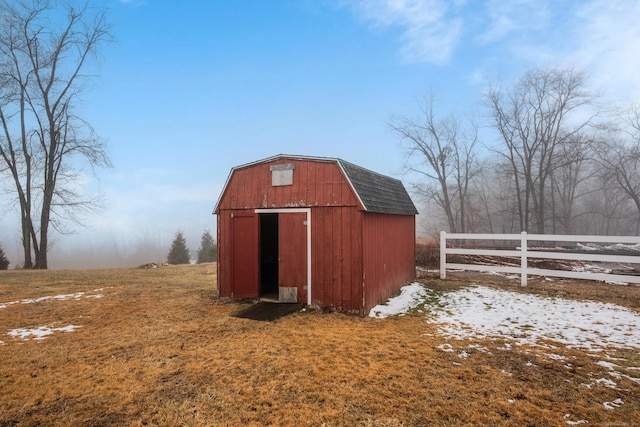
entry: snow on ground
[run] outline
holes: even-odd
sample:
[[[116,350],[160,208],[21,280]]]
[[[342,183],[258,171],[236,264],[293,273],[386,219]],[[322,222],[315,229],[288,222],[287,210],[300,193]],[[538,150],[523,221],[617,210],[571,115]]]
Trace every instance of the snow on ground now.
[[[384,318],[393,315],[401,315],[420,304],[424,302],[424,298],[427,294],[427,289],[420,284],[416,282],[409,285],[402,287],[400,295],[394,298],[388,300],[386,304],[376,306],[369,312],[369,317]]]
[[[590,243],[586,244],[577,243],[576,246],[577,249],[589,251],[607,250],[620,251],[640,251],[640,244],[623,244],[619,243],[611,245],[598,245],[594,243]]]
[[[53,334],[55,332],[71,332],[81,327],[77,325],[68,325],[63,327],[41,326],[37,328],[29,329],[19,328],[9,331],[7,335],[24,340],[28,340],[32,339],[37,340],[42,340]]]
[[[5,309],[8,307],[19,304],[32,304],[50,301],[58,301],[79,300],[83,298],[89,298],[98,299],[104,297],[100,292],[108,288],[99,288],[84,292],[78,292],[70,294],[64,294],[25,299],[0,303],[0,309]],[[69,325],[64,327],[42,326],[33,329],[19,328],[8,331],[6,334],[14,338],[24,340],[42,340],[56,332],[70,332],[82,326]],[[0,340],[0,345],[5,345],[4,341]]]
[[[469,337],[507,337],[517,344],[534,343],[540,339],[554,340],[570,347],[595,348],[609,346],[640,349],[640,314],[626,308],[612,304],[588,301],[579,301],[528,294],[490,288],[483,286],[474,286],[456,291],[437,294],[417,283],[403,287],[399,297],[390,299],[387,304],[374,307],[369,314],[370,317],[383,317],[402,314],[425,301],[426,296],[439,299],[437,305],[430,305],[429,321],[437,324],[439,333],[450,338],[461,339]]]
[[[435,324],[440,335],[453,340],[462,340],[469,338],[506,339],[498,349],[506,351],[513,350],[516,344],[535,344],[539,340],[552,340],[570,347],[584,348],[594,353],[608,346],[638,350],[640,345],[640,314],[618,305],[588,301],[579,301],[521,293],[475,285],[455,291],[437,292],[414,283],[404,287],[398,297],[390,299],[387,304],[374,307],[369,314],[370,317],[385,317],[403,314],[423,303],[428,322]],[[590,383],[581,385],[587,388],[601,386],[617,389],[616,379],[623,377],[640,384],[640,379],[618,370],[619,366],[611,361],[602,360],[596,363],[608,370],[609,378],[599,378],[595,373]],[[447,342],[436,347],[447,353],[457,353],[459,360],[454,365],[461,365],[464,359],[471,357],[470,353]],[[606,409],[613,410],[624,405],[623,399],[618,398],[612,401],[601,402]],[[571,414],[566,414],[563,421],[569,425],[589,424],[588,419],[572,420]],[[485,346],[473,343],[465,346],[481,353],[489,350]],[[545,358],[564,361],[567,357],[552,353],[544,353]],[[611,360],[625,360],[610,357],[604,350],[600,355]],[[626,372],[640,370],[640,367],[626,367]],[[541,345],[545,350],[556,348],[547,344]],[[536,368],[534,362],[528,362],[527,367]],[[565,366],[570,367],[571,363],[567,361]],[[513,375],[503,370],[504,375]]]
[[[477,286],[444,294],[440,297],[440,303],[446,306],[445,310],[436,312],[430,321],[439,324],[440,333],[453,338],[478,337],[509,337],[517,343],[534,343],[540,339],[550,339],[572,347],[592,348],[597,347],[610,346],[640,349],[640,315],[632,310],[612,304],[588,301],[579,301],[535,295],[495,289],[481,286]]]
[[[84,297],[87,298],[101,298],[104,296],[95,292],[101,292],[106,288],[99,288],[86,292],[78,292],[70,294],[63,294],[50,296],[46,296],[35,298],[24,299],[15,301],[0,303],[0,309],[4,309],[12,305],[19,304],[30,304],[43,302],[51,300],[63,301],[70,300],[79,300]]]

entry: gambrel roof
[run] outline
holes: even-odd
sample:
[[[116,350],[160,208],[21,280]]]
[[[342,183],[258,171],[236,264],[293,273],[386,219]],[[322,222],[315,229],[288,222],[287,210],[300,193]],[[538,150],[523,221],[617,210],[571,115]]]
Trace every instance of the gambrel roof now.
[[[416,215],[418,212],[404,186],[400,180],[375,172],[338,158],[303,156],[282,154],[234,167],[231,171],[221,194],[221,198],[235,170],[258,164],[285,159],[307,161],[336,162],[361,204],[366,212],[406,215]],[[217,211],[220,200],[219,200],[213,212]]]

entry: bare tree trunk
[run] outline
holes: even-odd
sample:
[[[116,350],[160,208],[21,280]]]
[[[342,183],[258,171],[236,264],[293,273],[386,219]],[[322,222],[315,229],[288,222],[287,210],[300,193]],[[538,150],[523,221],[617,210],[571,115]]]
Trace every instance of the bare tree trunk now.
[[[83,77],[80,73],[89,57],[96,53],[98,46],[109,39],[109,27],[106,23],[104,11],[91,15],[96,9],[85,6],[78,9],[70,3],[64,5],[65,17],[61,18],[55,8],[59,4],[51,4],[45,1],[35,0],[31,2],[0,2],[0,13],[4,24],[0,29],[0,73],[6,80],[0,90],[0,112],[4,133],[4,144],[0,139],[0,157],[12,172],[21,212],[21,231],[25,268],[48,268],[49,233],[51,225],[60,231],[54,219],[74,219],[74,212],[96,208],[95,200],[85,200],[71,188],[74,176],[70,168],[72,157],[83,159],[93,166],[110,166],[101,141],[94,136],[91,127],[72,112],[75,100],[81,89],[79,82]],[[19,128],[19,137],[12,136],[15,128]],[[34,208],[34,200],[39,201]]]

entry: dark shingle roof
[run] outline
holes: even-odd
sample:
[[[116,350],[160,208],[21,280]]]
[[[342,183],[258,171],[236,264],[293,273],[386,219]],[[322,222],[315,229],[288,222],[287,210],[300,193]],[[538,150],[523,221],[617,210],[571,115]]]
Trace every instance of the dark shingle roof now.
[[[362,203],[366,211],[382,213],[409,215],[416,215],[418,212],[406,190],[400,180],[374,172],[356,165],[340,159],[336,159]]]

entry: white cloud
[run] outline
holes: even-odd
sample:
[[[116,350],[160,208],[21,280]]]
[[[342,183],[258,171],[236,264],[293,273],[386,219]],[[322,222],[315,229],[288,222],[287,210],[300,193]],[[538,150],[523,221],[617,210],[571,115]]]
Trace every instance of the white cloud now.
[[[361,19],[375,28],[400,30],[400,44],[399,51],[403,60],[410,63],[424,63],[443,65],[450,63],[458,51],[479,53],[474,59],[475,79],[480,74],[495,78],[519,74],[525,69],[533,67],[570,66],[587,71],[591,77],[590,83],[598,89],[604,89],[616,99],[640,94],[640,56],[638,52],[640,43],[640,3],[636,0],[569,0],[561,2],[552,2],[548,0],[487,0],[480,2],[433,0],[343,0],[341,4],[348,4]]]
[[[574,18],[571,23],[570,32],[577,35],[576,48],[570,59],[577,64],[590,71],[593,83],[600,88],[607,89],[610,95],[617,98],[633,95],[639,95],[640,85],[640,56],[638,52],[640,48],[640,2],[633,0],[593,0],[577,8]]]
[[[515,33],[521,34],[532,31],[538,31],[547,27],[550,19],[547,2],[543,0],[517,0],[513,1],[495,0],[487,0],[485,4],[480,20],[487,23],[476,37],[476,41],[482,44],[487,44],[501,41]]]
[[[459,1],[451,3],[444,0],[352,0],[348,2],[362,19],[371,23],[374,27],[383,28],[393,27],[401,29],[403,46],[400,50],[402,59],[407,62],[424,62],[442,65],[449,61],[461,35],[462,27],[462,20],[455,16],[451,16],[463,2]]]

